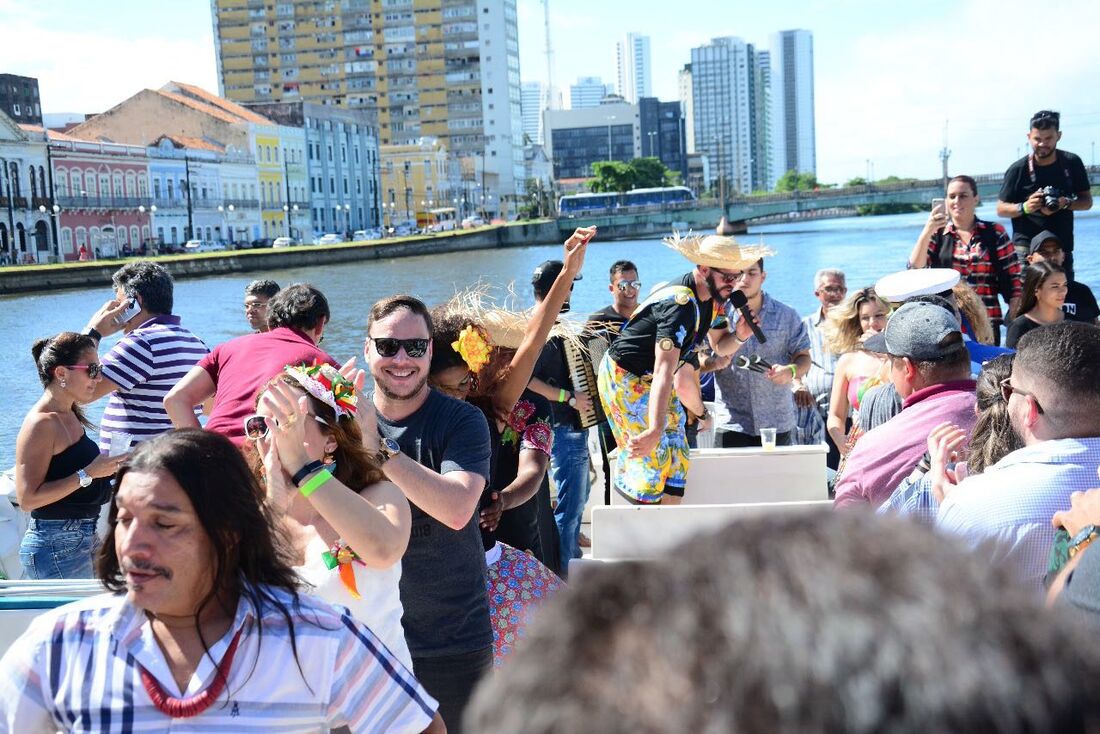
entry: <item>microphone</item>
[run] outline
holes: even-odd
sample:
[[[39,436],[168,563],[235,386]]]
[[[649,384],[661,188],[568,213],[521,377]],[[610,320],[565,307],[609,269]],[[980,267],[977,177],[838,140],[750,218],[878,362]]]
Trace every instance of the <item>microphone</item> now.
[[[762,368],[762,371],[767,371],[771,369],[773,365],[769,361],[765,360],[758,354],[754,354],[751,358],[753,364]]]
[[[766,337],[760,328],[758,324],[754,321],[752,313],[748,306],[748,299],[741,290],[733,290],[730,296],[729,300],[732,306],[738,310],[750,326],[754,335],[760,344],[766,343]]]
[[[744,355],[739,355],[735,361],[736,367],[749,371],[763,374],[767,372],[767,369],[753,361]]]

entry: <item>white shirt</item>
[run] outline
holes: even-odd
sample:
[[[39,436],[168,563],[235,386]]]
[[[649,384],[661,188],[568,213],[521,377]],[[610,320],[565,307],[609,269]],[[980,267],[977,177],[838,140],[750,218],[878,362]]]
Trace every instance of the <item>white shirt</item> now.
[[[348,726],[352,732],[419,732],[428,726],[438,705],[369,630],[346,613],[310,596],[300,595],[296,605],[289,592],[269,587],[248,587],[250,592],[266,595],[259,607],[243,593],[229,633],[210,645],[210,656],[203,656],[185,691],[180,691],[153,636],[149,618],[122,595],[103,594],[57,608],[38,617],[0,660],[0,732],[31,734],[42,732],[160,732],[261,731],[267,734],[326,732],[337,726]],[[238,629],[244,627],[223,695],[201,714],[187,719],[171,719],[153,706],[141,681],[139,665],[151,674],[170,697],[191,697],[210,687],[216,667]],[[291,629],[297,649],[296,658],[291,645]],[[287,612],[291,625],[275,602]]]
[[[399,591],[401,565],[400,560],[389,568],[382,570],[366,567],[358,563],[352,563],[357,590],[361,598],[354,598],[341,579],[338,569],[328,569],[321,556],[328,548],[319,536],[314,535],[306,549],[304,565],[295,568],[301,578],[313,588],[312,594],[335,606],[348,608],[354,618],[368,626],[407,669],[412,669],[412,661],[401,622],[403,611]]]

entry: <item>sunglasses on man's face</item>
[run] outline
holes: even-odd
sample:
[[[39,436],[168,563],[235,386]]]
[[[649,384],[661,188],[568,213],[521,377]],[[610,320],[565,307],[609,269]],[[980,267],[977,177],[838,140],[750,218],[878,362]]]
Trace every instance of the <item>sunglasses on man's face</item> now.
[[[68,369],[82,370],[86,370],[90,379],[96,379],[102,372],[102,365],[99,363],[93,363],[89,364],[65,365]]]
[[[639,280],[628,281],[624,280],[618,283],[616,287],[620,291],[625,291],[629,288],[635,290],[640,290],[642,286],[642,282]]]
[[[376,351],[383,357],[389,358],[394,357],[402,347],[409,358],[419,358],[424,356],[428,350],[429,339],[423,338],[402,339],[390,338],[381,338],[367,337],[374,343]]]
[[[244,426],[245,437],[251,440],[256,440],[264,437],[268,435],[270,431],[269,417],[259,414],[255,414],[245,418],[243,422]],[[308,414],[315,420],[325,426],[329,426],[328,422],[323,418],[314,414]]]

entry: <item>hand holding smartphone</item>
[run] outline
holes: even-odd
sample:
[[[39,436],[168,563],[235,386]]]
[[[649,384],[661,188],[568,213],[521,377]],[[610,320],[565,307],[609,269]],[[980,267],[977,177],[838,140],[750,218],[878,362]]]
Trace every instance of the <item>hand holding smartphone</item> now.
[[[116,317],[116,323],[119,325],[123,325],[139,313],[141,309],[135,297],[131,297],[127,300],[125,310]]]
[[[944,224],[948,221],[945,198],[940,197],[932,198],[931,217],[942,226]]]

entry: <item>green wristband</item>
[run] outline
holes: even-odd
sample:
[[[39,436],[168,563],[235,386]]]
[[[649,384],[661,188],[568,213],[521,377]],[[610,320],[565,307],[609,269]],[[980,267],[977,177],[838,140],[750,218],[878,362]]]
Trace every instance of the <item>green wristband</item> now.
[[[797,368],[795,364],[789,364],[788,366],[790,369],[792,373],[792,379],[797,379]]]
[[[564,389],[559,389],[559,393],[558,397],[557,402],[562,403],[566,402],[567,396],[567,391]]]
[[[1029,213],[1027,209],[1027,202],[1025,201],[1021,203],[1021,213],[1024,215],[1029,215]]]
[[[307,498],[319,488],[334,477],[326,468],[319,471],[299,488],[301,495]]]

